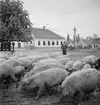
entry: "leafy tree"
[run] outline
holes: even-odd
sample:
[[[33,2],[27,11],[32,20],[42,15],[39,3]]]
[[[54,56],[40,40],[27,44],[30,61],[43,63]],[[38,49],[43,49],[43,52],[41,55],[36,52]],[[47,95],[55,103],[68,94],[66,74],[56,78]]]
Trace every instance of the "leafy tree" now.
[[[76,38],[76,41],[79,42],[80,40],[80,35],[78,34]]]
[[[94,39],[98,37],[98,35],[97,34],[93,34],[93,37]]]
[[[1,19],[0,36],[0,40],[3,41],[28,41],[32,38],[31,36],[32,28],[32,24],[29,18],[29,14],[28,11],[23,9],[23,2],[19,0],[11,0],[13,1],[7,0],[3,0],[0,2],[1,6],[1,15],[2,13]]]
[[[67,35],[67,41],[71,40],[70,39],[69,32]]]

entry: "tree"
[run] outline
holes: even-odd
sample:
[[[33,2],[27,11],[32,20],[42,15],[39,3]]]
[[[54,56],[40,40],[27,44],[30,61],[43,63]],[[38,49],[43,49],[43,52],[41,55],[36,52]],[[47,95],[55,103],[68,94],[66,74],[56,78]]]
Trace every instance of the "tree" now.
[[[69,32],[67,35],[67,41],[71,40],[70,39]]]
[[[97,34],[93,34],[93,37],[94,39],[98,37],[98,35]]]
[[[8,41],[6,42],[13,41],[25,41],[29,40],[28,41],[30,40],[32,36],[31,37],[32,28],[32,24],[29,18],[29,14],[28,11],[23,9],[23,2],[19,0],[11,0],[13,1],[7,0],[2,0],[1,3],[1,12],[2,16],[1,20],[0,35],[0,40],[3,41]]]
[[[79,42],[80,40],[80,35],[78,34],[76,38],[76,41]]]

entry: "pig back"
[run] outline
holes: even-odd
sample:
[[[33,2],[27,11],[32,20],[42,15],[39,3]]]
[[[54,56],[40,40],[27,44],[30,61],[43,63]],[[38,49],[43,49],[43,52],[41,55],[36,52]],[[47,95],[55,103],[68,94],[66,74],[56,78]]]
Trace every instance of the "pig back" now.
[[[52,68],[45,71],[43,71],[37,74],[39,74],[40,81],[47,85],[47,86],[51,87],[60,83],[62,83],[63,80],[68,76],[68,72],[66,70],[59,68]]]

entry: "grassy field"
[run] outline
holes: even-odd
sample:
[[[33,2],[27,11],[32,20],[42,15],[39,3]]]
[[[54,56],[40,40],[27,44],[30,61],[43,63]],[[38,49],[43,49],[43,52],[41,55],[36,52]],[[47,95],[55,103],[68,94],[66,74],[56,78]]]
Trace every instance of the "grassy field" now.
[[[40,100],[35,100],[35,95],[33,91],[32,93],[32,91],[25,94],[21,93],[18,92],[14,86],[12,87],[10,87],[9,90],[4,89],[0,89],[0,105],[70,105],[70,101],[66,100],[65,101],[64,103],[58,103],[60,95],[59,97],[59,94],[54,94],[50,95],[46,94],[39,99]],[[54,54],[55,56],[63,54],[62,53],[60,48],[49,48],[51,49],[47,48],[48,49],[44,48],[41,48],[43,49],[37,48],[39,49],[32,49],[34,50],[26,49],[14,49],[19,52],[24,52],[28,54],[29,55],[36,55],[46,53]],[[82,60],[83,58],[84,57],[88,55],[94,55],[98,57],[100,57],[100,52],[99,50],[97,51],[89,49],[86,49],[84,50],[68,51],[68,55],[71,56],[72,59],[75,60]],[[83,104],[81,105],[100,105],[100,93],[99,91],[97,95],[98,96],[92,97],[87,101],[83,102]],[[7,53],[9,52],[0,52],[0,54]],[[55,93],[54,91],[53,93]]]
[[[35,55],[47,53],[55,55],[55,56],[62,55],[62,52],[60,48],[37,48],[35,49],[31,49],[33,50],[27,49],[15,49],[16,52],[24,52],[28,54],[29,55]],[[77,49],[76,50],[72,50],[67,52],[67,55],[71,56],[73,58],[71,59],[80,60],[84,57],[88,55],[94,55],[98,57],[100,56],[100,50],[88,49],[79,49],[81,50]]]

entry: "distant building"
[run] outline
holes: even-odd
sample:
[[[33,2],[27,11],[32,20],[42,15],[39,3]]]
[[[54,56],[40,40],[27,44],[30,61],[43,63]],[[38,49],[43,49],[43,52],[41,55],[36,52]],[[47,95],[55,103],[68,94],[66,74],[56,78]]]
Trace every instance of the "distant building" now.
[[[37,47],[59,47],[63,44],[62,43],[65,39],[65,38],[47,29],[46,30],[44,26],[43,29],[39,28],[33,28],[33,33],[32,31],[34,42],[34,46]]]
[[[68,42],[68,47],[77,47],[75,48],[79,47],[83,48],[87,46],[87,45],[84,41],[83,39],[78,40],[80,41],[76,41],[70,40],[65,42]]]
[[[93,47],[92,44],[94,39],[92,38],[88,39],[85,39],[84,41],[86,45],[86,47]]]
[[[100,38],[95,38],[92,42],[92,46],[95,47],[100,47]]]

